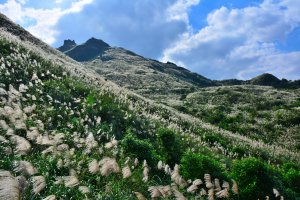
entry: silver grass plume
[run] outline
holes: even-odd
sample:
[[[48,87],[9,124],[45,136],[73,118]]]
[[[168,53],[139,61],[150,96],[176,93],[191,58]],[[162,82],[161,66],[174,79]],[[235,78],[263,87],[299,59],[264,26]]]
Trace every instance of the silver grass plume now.
[[[134,192],[134,193],[136,196],[138,200],[147,200],[145,196],[139,192]]]
[[[33,176],[32,179],[33,186],[33,190],[34,194],[39,194],[46,186],[46,181],[44,177],[42,176]]]
[[[276,198],[280,196],[280,194],[278,190],[274,188],[273,189],[273,194],[274,194]]]
[[[56,196],[55,195],[51,195],[49,196],[48,196],[42,200],[56,200]]]
[[[170,196],[172,193],[171,188],[168,184],[167,186],[153,186],[149,187],[148,191],[151,193],[151,197],[153,198],[158,197],[162,197],[160,196],[165,197]]]
[[[132,173],[129,166],[127,164],[126,166],[122,168],[122,172],[123,178],[127,178],[131,176]]]
[[[142,178],[143,182],[148,182],[149,178],[149,169],[147,165],[145,165],[143,169],[143,180]]]
[[[195,193],[195,192],[203,182],[202,183],[201,179],[197,179],[195,180],[194,180],[192,184],[187,190],[187,192],[191,193]]]
[[[134,165],[136,168],[139,162],[138,158],[135,158],[134,163]]]
[[[90,193],[90,189],[86,186],[79,186],[79,188],[78,188],[81,193],[84,194]]]
[[[215,190],[217,192],[221,191],[221,188],[219,179],[215,178],[214,180]]]
[[[99,166],[98,161],[95,159],[93,159],[89,164],[88,166],[89,170],[90,173],[93,174],[97,173],[100,169]]]
[[[158,170],[162,170],[164,167],[163,162],[161,161],[159,161],[157,165]]]
[[[12,176],[10,172],[0,170],[0,199],[3,200],[19,200],[20,198],[19,184],[18,183],[16,179]]]
[[[20,155],[26,155],[31,149],[31,145],[25,138],[15,135],[10,138],[10,139],[12,143],[16,145],[15,150],[16,148],[16,153]]]
[[[64,183],[65,187],[67,187],[72,188],[78,185],[79,185],[79,181],[76,176],[60,176],[62,177],[57,177],[56,180],[55,184],[59,184]]]
[[[185,198],[184,195],[180,192],[179,192],[177,187],[175,183],[173,183],[171,184],[172,190],[176,200],[187,200],[186,196]]]
[[[111,174],[112,173],[118,173],[120,170],[118,163],[117,164],[116,159],[107,157],[103,158],[99,163],[100,167],[101,165],[100,171],[102,176],[107,176]]]
[[[204,177],[205,182],[206,186],[206,188],[210,189],[214,187],[214,186],[211,181],[211,177],[210,174],[205,174]]]
[[[23,193],[25,192],[29,185],[28,182],[24,176],[17,176],[16,179],[18,181],[19,187],[20,192]]]
[[[208,200],[214,200],[214,189],[212,188],[208,190]]]
[[[203,188],[201,188],[200,195],[200,196],[204,196],[207,195],[207,191]]]
[[[235,180],[232,180],[233,184],[231,190],[232,190],[234,194],[239,194],[238,190],[238,186]]]
[[[26,161],[15,161],[14,164],[15,166],[14,171],[18,173],[22,173],[22,174],[27,176],[31,176],[37,173],[38,172],[37,170],[30,162]]]
[[[187,182],[183,179],[181,175],[180,176],[179,166],[177,163],[174,167],[174,169],[171,173],[171,180],[172,180],[178,185],[182,187],[186,187],[187,186]],[[167,164],[166,166],[168,166]]]

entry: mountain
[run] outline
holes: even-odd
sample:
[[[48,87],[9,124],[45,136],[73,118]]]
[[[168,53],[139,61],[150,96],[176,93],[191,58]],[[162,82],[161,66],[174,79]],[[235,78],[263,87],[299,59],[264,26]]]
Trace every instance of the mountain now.
[[[186,96],[182,111],[146,98],[106,80],[104,75],[97,73],[89,66],[90,62],[79,63],[41,41],[19,26],[0,14],[0,175],[0,198],[13,200],[26,199],[150,199],[158,198],[173,199],[215,199],[220,198],[238,200],[264,199],[267,195],[270,199],[276,199],[278,195],[285,199],[298,199],[300,195],[299,182],[300,160],[297,139],[299,131],[299,90],[280,90],[266,86],[236,86],[196,88]],[[261,140],[261,135],[271,138]],[[128,52],[120,55],[128,56]],[[163,79],[169,76],[161,75]],[[97,58],[96,62],[103,61]]]
[[[62,52],[65,52],[75,47],[76,45],[77,47],[77,45],[74,40],[71,40],[67,39],[69,40],[64,40],[64,42],[63,46],[59,47],[58,50]]]
[[[123,87],[125,87],[137,93],[160,102],[173,104],[183,96],[193,91],[198,88],[217,85],[216,83],[196,73],[190,72],[190,71],[171,62],[164,63],[143,57],[135,53],[125,49],[116,47],[111,47],[106,43],[101,40],[99,40],[92,38],[85,43],[77,46],[66,52],[65,53],[73,59],[84,63],[84,65],[93,69],[108,80],[112,81]],[[99,48],[91,48],[91,46],[95,47]]]
[[[69,56],[75,60],[82,62],[89,61],[94,59],[98,56],[102,54],[106,50],[110,47],[109,45],[101,40],[95,39],[96,38],[91,38],[83,44],[82,45],[78,45],[66,51],[63,51],[65,54]]]
[[[250,82],[252,84],[256,85],[273,86],[279,86],[281,84],[281,80],[276,77],[273,75],[268,73],[264,73],[264,74],[258,76],[251,79]]]
[[[146,93],[155,92],[151,88],[155,88],[159,94],[171,94],[177,98],[197,88],[226,85],[252,85],[271,86],[279,88],[300,88],[299,81],[289,81],[285,79],[281,80],[271,74],[266,73],[251,79],[252,80],[239,80],[235,79],[223,80],[218,81],[209,79],[196,73],[191,72],[187,69],[170,62],[164,63],[143,57],[131,51],[121,48],[111,47],[102,40],[91,38],[86,43],[73,47],[68,50],[64,50],[65,44],[57,49],[79,62],[85,62],[85,65],[90,67],[102,75],[104,75],[107,80],[111,80],[119,85],[135,91],[138,93],[148,97]],[[163,84],[160,80],[168,80],[168,84]],[[170,88],[177,88],[176,91],[170,91]],[[151,85],[150,90],[146,89],[146,88]],[[126,78],[124,78],[124,73],[126,73]],[[151,96],[157,100],[156,96]],[[178,96],[179,92],[182,94]]]

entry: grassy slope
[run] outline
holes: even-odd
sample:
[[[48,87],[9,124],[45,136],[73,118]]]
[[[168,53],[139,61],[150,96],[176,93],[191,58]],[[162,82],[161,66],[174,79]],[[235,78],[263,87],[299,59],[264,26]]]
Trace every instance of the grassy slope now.
[[[270,87],[256,86],[228,86],[226,87],[219,87],[205,88],[190,94],[186,98],[182,106],[176,107],[182,111],[191,114],[208,122],[230,131],[239,133],[248,137],[262,140],[266,143],[280,145],[295,151],[299,151],[300,146],[299,142],[300,122],[299,108],[300,104],[300,90],[281,90]]]
[[[29,160],[37,170],[37,174],[45,177],[47,186],[37,195],[33,195],[31,191],[32,183],[24,193],[25,199],[39,199],[54,194],[61,198],[69,198],[81,199],[86,196],[93,199],[134,199],[133,191],[138,191],[149,197],[147,190],[149,186],[170,184],[171,180],[169,175],[156,169],[156,161],[161,160],[170,164],[179,163],[183,170],[183,178],[203,178],[203,173],[211,173],[213,178],[218,177],[230,181],[230,178],[237,178],[239,182],[245,178],[241,177],[245,169],[240,167],[249,162],[239,161],[242,157],[247,157],[251,154],[256,157],[261,157],[280,166],[262,164],[271,182],[266,189],[261,188],[261,195],[271,195],[272,187],[276,187],[285,195],[295,195],[292,190],[297,191],[292,181],[294,171],[300,172],[296,166],[291,167],[283,166],[284,162],[295,160],[299,158],[296,154],[280,148],[275,150],[270,146],[258,143],[247,138],[239,137],[207,125],[192,117],[178,113],[170,108],[156,104],[131,93],[123,93],[117,88],[111,89],[112,85],[108,86],[104,84],[96,87],[91,85],[92,76],[76,78],[68,73],[78,74],[66,66],[60,67],[21,47],[1,39],[1,86],[5,91],[9,91],[9,84],[18,89],[21,83],[30,87],[28,91],[21,96],[10,87],[10,92],[18,95],[9,95],[17,105],[2,99],[1,108],[3,109],[5,105],[13,108],[12,116],[2,114],[1,119],[12,128],[14,134],[24,138],[31,144],[31,149],[23,153],[17,147],[13,136],[9,135],[5,127],[1,127],[1,150],[0,169],[12,171],[18,160]],[[95,176],[89,172],[88,165],[93,159],[100,160],[106,156],[116,158],[119,166],[124,168],[127,155],[131,158],[129,165],[133,166],[133,159],[139,157],[140,164],[132,171],[133,175],[127,179],[121,179],[121,173],[114,174],[106,177],[97,172]],[[55,184],[57,177],[75,175],[82,186],[87,186],[92,192],[88,194],[83,194],[79,191],[79,187],[67,187],[62,184]],[[147,159],[150,168],[149,181],[145,183],[142,181],[143,159]],[[29,139],[28,135],[35,126],[39,132],[39,139]],[[108,143],[115,136],[119,144],[111,149],[103,148]],[[64,143],[57,151],[46,153],[41,153],[49,147],[53,148]],[[24,107],[36,105],[35,110],[24,115]],[[246,180],[240,187],[241,192],[246,191],[247,185],[252,180]],[[179,189],[184,195],[191,198],[196,195],[187,193],[186,189]],[[25,123],[25,127],[16,125],[16,121]],[[38,80],[31,81],[33,74],[37,74]],[[11,172],[16,176],[23,174],[19,172]],[[207,163],[199,170],[200,163]],[[185,152],[194,152],[187,155],[181,155]],[[30,176],[26,175],[26,180],[32,180]],[[190,163],[198,160],[202,161],[198,163]],[[252,193],[252,197],[256,198],[256,193]],[[96,121],[101,116],[101,123]],[[258,179],[265,178],[258,174]],[[196,166],[195,170],[188,166]],[[170,137],[173,143],[168,143]],[[53,141],[46,144],[47,140]]]

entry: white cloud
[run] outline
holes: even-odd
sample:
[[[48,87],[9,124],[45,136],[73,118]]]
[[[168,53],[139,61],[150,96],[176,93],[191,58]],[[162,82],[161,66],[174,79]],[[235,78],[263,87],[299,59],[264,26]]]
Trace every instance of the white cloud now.
[[[100,38],[113,46],[120,46],[135,52],[144,56],[156,59],[161,56],[162,51],[170,44],[177,40],[181,34],[187,31],[189,23],[183,19],[170,19],[167,10],[180,2],[185,3],[179,5],[185,5],[183,10],[187,9],[198,1],[193,1],[171,0],[132,0],[128,1],[118,0],[97,0],[80,14],[76,15],[68,15],[62,18],[58,24],[57,29],[63,33],[58,36],[58,41],[61,42],[54,45],[58,46],[61,45],[62,41],[67,38],[75,39],[79,43],[86,41],[89,37],[95,37]]]
[[[0,4],[0,11],[6,15],[11,19],[16,22],[21,24],[25,24],[28,19],[34,20],[35,24],[24,27],[34,35],[49,44],[53,44],[59,31],[55,29],[55,26],[58,22],[63,16],[68,14],[80,12],[86,5],[91,4],[94,0],[78,0],[73,2],[69,8],[65,9],[58,8],[46,9],[37,9],[26,7],[27,0],[9,0],[4,4]]]
[[[183,21],[188,22],[188,9],[192,7],[193,6],[198,5],[200,2],[200,0],[177,0],[176,2],[169,7],[168,7],[166,11],[168,20],[179,20]]]
[[[294,29],[299,26],[300,20],[300,1],[291,1],[293,0],[279,1],[266,0],[257,7],[248,7],[241,9],[230,9],[222,7],[210,13],[207,18],[208,25],[200,30],[196,33],[190,32],[185,33],[180,40],[165,50],[163,54],[162,60],[167,61],[169,60],[178,63],[182,63],[190,69],[196,71],[209,77],[218,79],[235,77],[242,78],[249,78],[250,75],[256,75],[261,72],[272,72],[281,78],[283,74],[295,78],[295,71],[300,71],[300,66],[295,64],[300,61],[299,52],[286,53],[279,51],[276,47],[277,42],[283,42]]]

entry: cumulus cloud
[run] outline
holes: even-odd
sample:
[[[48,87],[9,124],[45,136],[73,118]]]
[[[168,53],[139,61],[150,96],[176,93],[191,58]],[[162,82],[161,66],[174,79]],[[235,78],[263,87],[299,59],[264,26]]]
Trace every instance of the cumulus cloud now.
[[[25,25],[25,28],[37,37],[50,44],[54,43],[59,32],[59,30],[55,29],[55,25],[57,24],[61,17],[72,13],[76,13],[81,12],[85,5],[91,4],[94,0],[81,0],[73,1],[69,7],[65,9],[58,8],[44,9],[38,9],[26,6],[29,0],[9,0],[5,3],[0,5],[0,11],[6,15],[11,19],[16,22],[22,24],[20,25]],[[30,23],[28,26],[28,21]]]
[[[171,61],[213,79],[235,78],[247,79],[264,72],[270,72],[281,78],[285,77],[293,79],[299,78],[300,68],[298,63],[300,63],[299,52],[282,51],[277,47],[284,43],[291,33],[300,27],[300,1],[292,0],[265,0],[259,4],[238,9],[223,7],[218,8],[210,12],[206,19],[207,25],[199,30],[195,30],[189,20],[190,9],[194,6],[201,6],[201,0],[132,0],[128,1],[112,0],[45,0],[41,3],[31,0],[7,0],[5,4],[0,4],[0,11],[46,42],[56,47],[60,46],[64,39],[75,39],[79,43],[86,41],[90,37],[100,38],[114,46],[120,46],[136,52],[144,56],[165,61]],[[44,5],[52,4],[48,7]]]
[[[68,38],[76,38],[79,43],[84,41],[91,37],[95,37],[100,38],[112,45],[119,46],[129,49],[147,57],[153,58],[157,58],[161,56],[163,50],[171,43],[179,39],[180,35],[188,30],[188,23],[185,16],[188,9],[199,2],[199,0],[135,0],[128,1],[112,0],[108,1],[104,0],[98,0],[91,5],[86,7],[85,11],[79,15],[74,14],[63,17],[58,25],[58,29],[65,33],[58,37],[58,41]],[[55,44],[58,46],[62,43]]]
[[[162,59],[165,61],[170,60],[174,62],[181,63],[188,68],[212,78],[219,79],[235,77],[245,79],[262,72],[270,72],[280,77],[285,77],[296,78],[300,71],[299,60],[300,62],[299,52],[282,52],[276,48],[276,44],[283,42],[294,29],[299,26],[300,20],[300,2],[291,0],[279,1],[266,0],[258,6],[253,6],[240,9],[231,9],[222,7],[210,13],[207,17],[207,26],[195,33],[191,32],[186,32],[179,41],[165,49]]]
[[[167,17],[168,20],[174,20],[185,21],[188,25],[188,9],[192,7],[193,6],[198,5],[200,2],[200,0],[179,0],[172,5],[166,9]]]

